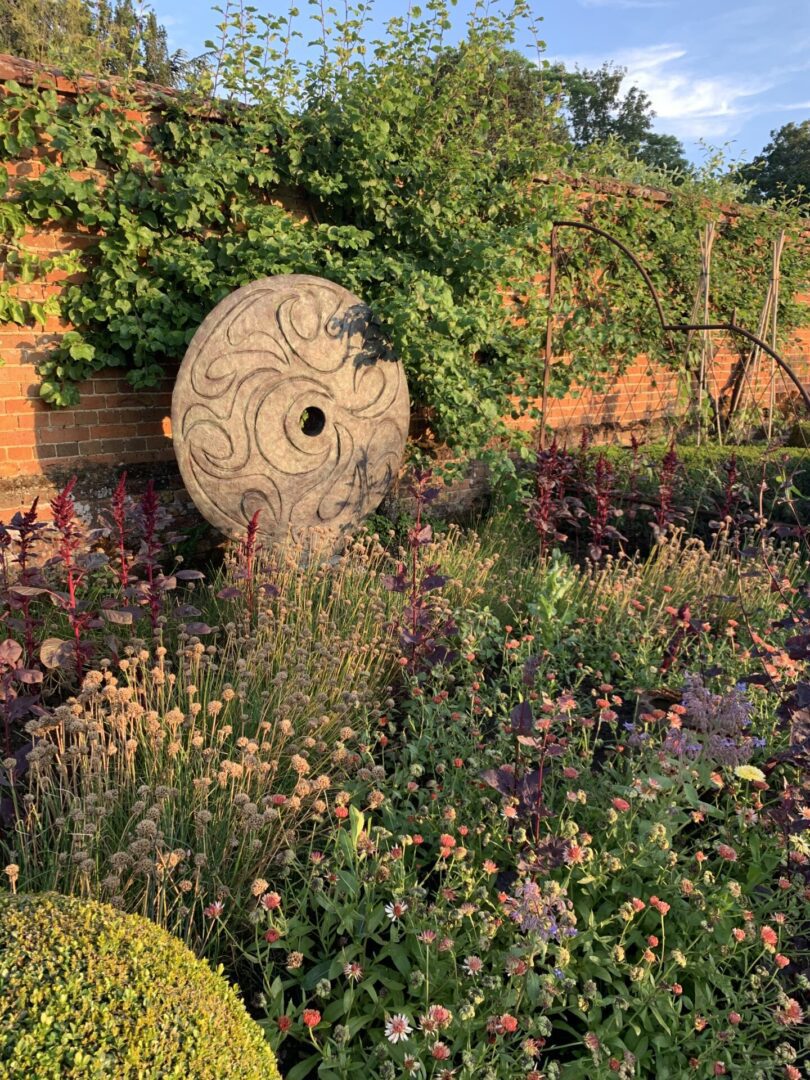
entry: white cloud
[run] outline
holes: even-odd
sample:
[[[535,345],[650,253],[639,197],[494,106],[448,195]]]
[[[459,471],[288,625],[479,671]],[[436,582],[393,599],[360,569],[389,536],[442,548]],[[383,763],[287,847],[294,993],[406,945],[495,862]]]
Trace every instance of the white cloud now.
[[[644,9],[658,9],[673,6],[673,0],[579,0],[582,7],[590,8]]]
[[[683,139],[717,138],[737,134],[746,118],[760,111],[763,107],[754,100],[775,85],[774,79],[748,74],[712,74],[706,63],[695,57],[680,44],[663,43],[647,47],[620,50],[611,57],[612,62],[627,70],[625,88],[635,84],[647,93],[657,117],[656,126]],[[563,61],[586,67],[600,66],[604,59],[590,56],[567,58]]]
[[[735,133],[741,126],[744,118],[758,109],[753,100],[774,85],[772,80],[753,75],[713,75],[702,64],[692,61],[687,51],[680,46],[664,44],[646,49],[629,49],[617,55],[617,62],[627,69],[627,79],[647,92],[662,126],[683,138],[699,138],[723,136]]]

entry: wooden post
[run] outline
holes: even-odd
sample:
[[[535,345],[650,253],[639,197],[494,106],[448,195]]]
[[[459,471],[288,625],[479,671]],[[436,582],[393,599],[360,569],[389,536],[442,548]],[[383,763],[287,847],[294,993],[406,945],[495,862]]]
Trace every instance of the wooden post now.
[[[700,238],[702,264],[701,269],[701,281],[703,301],[703,323],[708,324],[710,289],[710,274],[712,250],[715,236],[715,223],[711,222],[706,224]],[[698,380],[698,409],[697,446],[701,445],[702,423],[702,412],[704,392],[704,388],[707,378],[707,369],[711,359],[711,331],[703,330],[702,335],[701,357]]]
[[[777,341],[778,312],[781,268],[781,259],[785,238],[785,233],[782,229],[777,239],[774,243],[772,270],[772,308],[771,331],[771,347],[776,351]],[[773,418],[775,406],[775,389],[776,361],[771,356],[770,390],[769,396],[768,431],[767,437],[770,444],[773,433]]]
[[[782,230],[774,245],[772,269],[768,287],[758,326],[757,336],[764,341],[770,323],[772,334],[772,345],[775,349],[776,319],[776,309],[778,301],[778,286],[782,253],[784,245],[785,234]],[[756,402],[756,381],[761,351],[755,344],[750,353],[743,362],[740,375],[735,384],[729,410],[728,420],[730,424],[742,401],[745,385],[749,378],[749,369],[753,366],[752,391]],[[771,398],[775,398],[775,371],[776,361],[771,359]],[[772,432],[772,425],[769,419],[768,428],[769,440]],[[733,316],[732,323],[737,320]]]
[[[552,228],[550,240],[550,262],[548,288],[548,303],[543,380],[542,398],[541,405],[542,412],[539,443],[540,450],[545,450],[547,425],[547,414],[552,354],[553,315],[552,310],[556,287],[557,253],[557,232],[556,226]]]

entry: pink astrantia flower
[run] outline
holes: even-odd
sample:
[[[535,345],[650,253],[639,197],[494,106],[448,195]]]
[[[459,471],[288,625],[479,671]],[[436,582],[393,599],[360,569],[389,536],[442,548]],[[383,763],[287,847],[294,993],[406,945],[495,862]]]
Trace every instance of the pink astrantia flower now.
[[[385,1028],[385,1035],[389,1042],[394,1043],[407,1040],[412,1031],[408,1018],[403,1014],[395,1014],[386,1021]]]
[[[505,973],[509,976],[521,976],[526,974],[528,970],[528,964],[522,957],[516,956],[507,956],[504,967]]]
[[[427,1017],[437,1025],[438,1029],[446,1028],[452,1021],[452,1012],[444,1006],[438,1004],[434,1004],[429,1007]]]
[[[760,937],[766,949],[773,952],[778,941],[778,935],[771,927],[763,926],[760,932]]]
[[[780,1025],[787,1026],[798,1025],[804,1020],[804,1012],[797,1000],[793,998],[787,998],[783,1007],[775,1011],[775,1018]]]

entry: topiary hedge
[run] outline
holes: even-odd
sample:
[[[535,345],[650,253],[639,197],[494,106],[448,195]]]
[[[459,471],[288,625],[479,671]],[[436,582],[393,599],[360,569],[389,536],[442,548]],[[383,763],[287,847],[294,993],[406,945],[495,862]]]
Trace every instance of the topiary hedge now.
[[[721,446],[713,443],[700,446],[677,444],[678,466],[676,479],[677,501],[680,507],[688,508],[692,527],[717,516],[719,507],[723,505],[728,463],[734,458],[736,473],[735,493],[738,504],[757,508],[759,504],[759,488],[764,478],[766,486],[763,498],[763,510],[768,519],[795,524],[803,522],[810,512],[810,451],[797,447],[769,447],[763,444]],[[669,447],[668,442],[644,445],[638,456],[637,490],[655,504],[662,460]],[[632,452],[626,447],[594,447],[589,452],[593,460],[601,451],[607,454],[616,471],[618,488],[623,488],[633,467]]]
[[[0,1076],[41,1080],[70,1077],[160,1080],[280,1080],[275,1056],[231,986],[178,940],[140,916],[126,915],[107,905],[51,893],[36,896],[8,895],[0,896]]]
[[[796,521],[796,516],[803,517],[807,510],[810,497],[810,456],[805,449],[789,447],[769,447],[763,444],[728,446],[708,444],[701,446],[678,446],[683,500],[699,512],[716,516],[718,503],[722,503],[724,486],[727,478],[725,468],[733,456],[737,473],[737,490],[743,502],[758,507],[759,489],[763,479],[767,485],[763,500],[763,510],[772,520]],[[666,452],[667,446],[645,447],[643,453],[658,465]],[[791,497],[794,501],[795,514],[785,502],[788,487],[792,488]]]

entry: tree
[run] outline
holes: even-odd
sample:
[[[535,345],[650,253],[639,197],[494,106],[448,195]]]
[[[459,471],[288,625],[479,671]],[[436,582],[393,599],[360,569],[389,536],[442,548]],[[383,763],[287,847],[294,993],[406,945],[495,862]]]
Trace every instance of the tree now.
[[[634,85],[622,94],[622,87],[626,74],[625,69],[606,63],[599,68],[590,70],[577,67],[571,72],[559,65],[557,69],[562,87],[564,109],[573,146],[581,149],[613,139],[624,147],[630,156],[638,159],[653,167],[673,171],[685,171],[689,168],[680,141],[674,136],[655,133],[652,126],[655,113],[647,93]]]
[[[688,172],[689,164],[684,155],[683,147],[680,141],[676,136],[669,134],[662,134],[650,131],[639,144],[634,155],[639,159],[652,167],[670,172]]]
[[[652,125],[655,114],[647,94],[636,85],[621,93],[626,71],[607,63],[594,70],[580,69],[568,70],[561,64],[540,63],[512,49],[503,48],[489,51],[481,82],[480,113],[490,127],[493,141],[506,130],[522,132],[529,139],[566,145],[580,151],[610,141],[618,143],[624,155],[641,161],[654,168],[672,173],[687,172],[689,168],[681,143],[674,135],[654,132]],[[436,91],[462,60],[463,46],[443,49],[436,58]]]
[[[70,59],[89,58],[88,48],[92,29],[92,12],[85,0],[0,0],[0,51],[41,63],[51,63],[55,66],[67,66]]]
[[[170,56],[168,49],[166,28],[158,23],[154,11],[147,14],[146,22],[142,35],[142,41],[141,45],[143,60],[143,65],[149,80],[165,86],[175,85],[177,79],[180,55],[178,52]]]
[[[182,67],[181,53],[169,54],[165,28],[159,24],[153,12],[140,13],[131,0],[118,0],[114,7],[106,0],[0,0],[0,51],[59,68],[73,71],[115,75],[131,75],[164,85],[175,85]]]
[[[561,73],[564,90],[565,104],[572,141],[576,147],[582,148],[613,138],[627,145],[637,145],[650,130],[652,109],[647,95],[637,87],[632,87],[622,98],[621,87],[625,74],[624,70],[605,63],[601,68],[592,70],[578,68]]]
[[[741,169],[743,177],[751,183],[750,196],[753,202],[773,198],[795,198],[801,206],[810,208],[810,119],[797,123],[789,123],[771,133],[771,140],[752,162]]]
[[[490,144],[508,131],[513,133],[519,130],[536,144],[539,139],[544,145],[549,139],[558,143],[568,142],[567,130],[559,115],[560,79],[557,70],[548,64],[539,63],[512,48],[488,48],[483,66],[476,57],[478,73],[477,110],[490,129]],[[446,82],[468,58],[469,49],[465,46],[443,48],[435,58],[434,94],[438,95]]]

